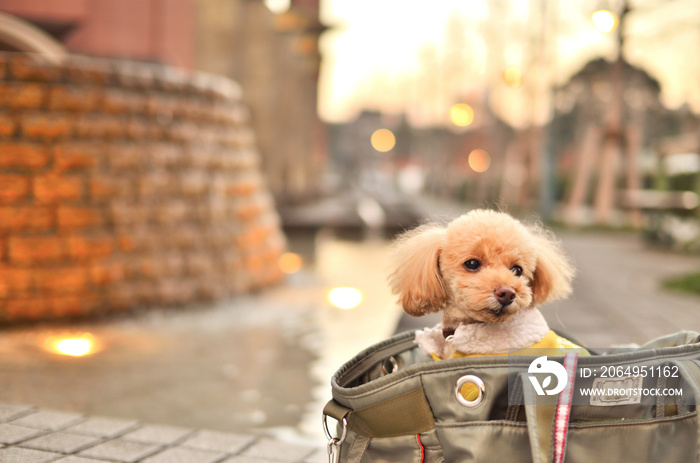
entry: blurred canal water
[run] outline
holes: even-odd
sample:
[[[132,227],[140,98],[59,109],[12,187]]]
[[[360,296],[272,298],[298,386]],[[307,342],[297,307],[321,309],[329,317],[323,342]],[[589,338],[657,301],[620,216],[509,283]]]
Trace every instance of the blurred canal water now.
[[[330,397],[330,377],[339,366],[367,346],[393,334],[402,311],[396,306],[386,283],[388,240],[381,236],[339,236],[328,230],[289,233],[289,249],[303,258],[303,266],[279,286],[207,306],[182,309],[169,308],[71,324],[5,328],[0,331],[0,402],[31,404],[46,408],[170,425],[238,432],[261,432],[292,440],[306,439],[318,445],[323,444],[320,422],[321,408]],[[78,357],[59,355],[46,347],[52,340],[78,336],[89,332],[93,345],[92,354]],[[339,309],[327,299],[331,288],[351,287],[361,291],[362,301],[352,309]]]

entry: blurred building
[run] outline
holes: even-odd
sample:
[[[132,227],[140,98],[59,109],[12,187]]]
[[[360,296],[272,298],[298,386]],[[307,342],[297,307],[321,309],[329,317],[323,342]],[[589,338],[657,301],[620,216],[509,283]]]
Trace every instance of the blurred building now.
[[[324,133],[317,117],[317,83],[320,61],[318,38],[324,29],[319,20],[319,0],[292,0],[290,10],[275,15],[260,1],[238,0],[61,0],[0,0],[0,13],[5,13],[0,22],[0,50],[43,52],[47,54],[58,51],[100,57],[126,59],[159,63],[222,75],[238,81],[244,89],[244,99],[250,110],[268,186],[280,203],[301,200],[317,193],[319,172],[325,159]]]
[[[71,53],[100,57],[128,59],[169,64],[177,67],[192,68],[194,61],[195,5],[193,0],[63,0],[59,2],[52,0],[0,0],[0,11],[26,22],[47,34],[65,47]],[[12,29],[5,17],[4,28],[0,42],[0,49],[11,51],[40,51],[19,36],[12,40]]]
[[[642,171],[641,167],[652,143],[660,137],[669,135],[670,123],[674,118],[674,114],[663,106],[660,100],[660,85],[652,76],[624,61],[610,63],[600,58],[590,62],[565,85],[555,91],[555,116],[550,134],[553,151],[559,154],[558,158],[561,184],[559,196],[567,203],[566,219],[573,224],[594,220],[604,223],[609,222],[605,215],[598,214],[600,210],[618,210],[620,194],[624,190],[636,190],[642,186]],[[620,117],[618,123],[612,123],[610,116],[615,105],[620,107]],[[595,218],[590,214],[596,210]]]
[[[317,39],[324,29],[319,20],[319,0],[292,0],[289,10],[280,14],[273,14],[262,1],[236,0],[197,0],[197,25],[196,68],[231,77],[243,85],[245,99],[252,111],[252,119],[270,188],[279,204],[298,202],[317,195],[319,186],[319,176],[325,162],[325,144],[324,131],[317,115],[317,84],[320,62]]]

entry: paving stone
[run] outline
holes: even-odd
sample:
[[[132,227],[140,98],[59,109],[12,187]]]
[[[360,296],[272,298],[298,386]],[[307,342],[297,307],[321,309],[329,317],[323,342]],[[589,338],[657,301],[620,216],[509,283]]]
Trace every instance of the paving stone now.
[[[101,438],[97,437],[76,434],[72,434],[64,432],[55,432],[32,439],[22,443],[21,446],[36,449],[63,453],[68,454],[73,453],[91,446],[101,441]]]
[[[8,424],[0,424],[0,443],[7,444],[14,444],[36,437],[45,433],[46,431]]]
[[[329,459],[328,454],[326,449],[319,449],[303,460],[304,463],[327,463]]]
[[[155,425],[144,425],[138,429],[123,435],[122,438],[131,441],[146,443],[167,445],[172,444],[195,432],[191,429],[171,426]]]
[[[203,430],[197,432],[192,436],[183,442],[180,446],[198,449],[224,452],[229,453],[237,453],[255,441],[256,437],[212,431],[207,431]]]
[[[24,405],[12,405],[8,404],[0,403],[0,422],[4,422],[13,420],[25,415],[34,411],[33,407]]]
[[[55,461],[63,455],[41,451],[12,447],[6,448],[0,449],[0,463],[47,463]]]
[[[22,426],[53,431],[57,431],[79,422],[84,419],[81,415],[72,413],[48,411],[37,411],[13,421],[12,424]]]
[[[290,460],[271,460],[265,459],[255,458],[244,456],[233,456],[220,463],[271,463],[283,461],[292,461]],[[327,458],[325,463],[329,460]]]
[[[120,438],[105,442],[89,449],[80,452],[79,456],[89,457],[127,463],[134,462],[152,455],[162,448],[160,446],[127,441]]]
[[[134,420],[129,420],[109,418],[99,417],[92,417],[79,424],[66,429],[65,431],[73,433],[99,437],[113,437],[121,435],[138,426],[138,422]]]
[[[105,460],[98,460],[90,458],[81,457],[75,456],[68,456],[66,457],[55,461],[55,463],[105,463]]]
[[[191,449],[185,448],[172,448],[142,461],[145,463],[214,463],[220,461],[227,456],[225,453]]]
[[[254,459],[263,459],[291,461],[300,461],[309,456],[318,449],[311,447],[297,445],[270,439],[261,439],[241,453],[241,456],[245,456]]]

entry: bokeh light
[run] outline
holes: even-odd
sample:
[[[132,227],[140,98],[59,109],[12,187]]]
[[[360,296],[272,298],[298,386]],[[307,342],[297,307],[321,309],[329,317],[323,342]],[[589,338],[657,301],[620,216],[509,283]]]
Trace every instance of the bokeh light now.
[[[474,118],[474,112],[471,106],[467,104],[463,103],[459,103],[452,106],[450,110],[450,118],[453,124],[460,127],[464,127],[469,126],[473,122]]]
[[[289,252],[281,255],[278,261],[279,268],[283,273],[288,274],[292,274],[298,272],[301,268],[303,264],[303,259],[296,253]]]
[[[490,166],[491,161],[489,154],[485,151],[481,149],[476,149],[469,153],[468,162],[470,168],[474,171],[478,173],[482,173],[487,171]]]
[[[502,75],[503,79],[507,86],[514,88],[518,88],[522,87],[523,83],[523,75],[522,71],[519,67],[513,66],[509,66],[504,70]]]
[[[291,4],[291,0],[264,0],[265,5],[272,13],[276,14],[280,14],[284,13],[289,10]]]
[[[336,307],[347,310],[354,308],[360,304],[362,300],[362,293],[358,289],[349,287],[338,287],[331,290],[328,296],[329,301]]]
[[[51,336],[47,338],[44,343],[44,348],[53,354],[76,357],[82,357],[94,353],[96,350],[96,340],[93,335],[86,333],[78,336]]]
[[[599,31],[605,33],[611,32],[616,28],[618,21],[617,15],[609,10],[599,10],[592,13],[591,20],[595,28]]]
[[[387,152],[394,148],[396,141],[394,134],[390,130],[382,128],[384,129],[379,129],[374,132],[371,137],[371,144],[374,149],[380,152]]]

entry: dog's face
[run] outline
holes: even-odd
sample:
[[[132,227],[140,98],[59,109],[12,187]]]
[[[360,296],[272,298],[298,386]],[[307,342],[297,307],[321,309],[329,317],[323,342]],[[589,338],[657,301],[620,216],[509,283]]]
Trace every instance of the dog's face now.
[[[471,214],[456,220],[448,225],[439,260],[439,268],[454,303],[445,307],[443,316],[449,323],[474,321],[492,323],[502,323],[520,310],[530,306],[534,300],[532,284],[537,263],[537,254],[531,234],[519,222],[504,214]]]
[[[525,226],[507,214],[488,210],[475,210],[456,219],[446,227],[427,225],[408,232],[398,239],[393,252],[393,272],[390,276],[392,291],[399,296],[399,302],[408,314],[418,316],[442,310],[442,323],[444,328],[455,328],[460,324],[479,322],[490,323],[504,322],[524,308],[567,296],[570,292],[574,271],[557,243],[538,226]]]

